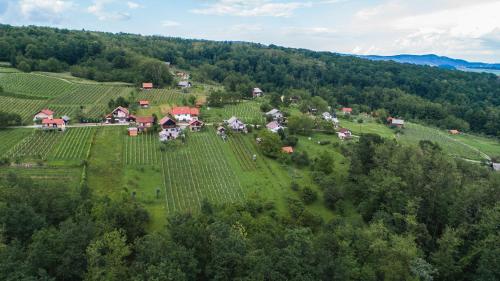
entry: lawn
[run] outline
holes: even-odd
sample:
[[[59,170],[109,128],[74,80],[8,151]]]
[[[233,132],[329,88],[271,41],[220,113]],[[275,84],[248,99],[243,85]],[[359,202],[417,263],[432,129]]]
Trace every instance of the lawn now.
[[[253,123],[257,121],[261,123],[265,122],[265,118],[263,114],[260,110],[260,104],[254,101],[243,101],[243,102],[236,104],[227,105],[221,108],[212,107],[204,111],[203,116],[204,120],[208,122],[220,122],[228,119],[234,116],[238,117],[241,120],[246,123]]]

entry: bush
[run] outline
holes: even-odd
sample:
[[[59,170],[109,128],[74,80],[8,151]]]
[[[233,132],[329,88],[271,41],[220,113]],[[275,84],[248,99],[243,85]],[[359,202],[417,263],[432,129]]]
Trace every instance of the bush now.
[[[299,140],[296,136],[287,136],[283,141],[284,145],[286,146],[290,146],[295,147],[297,144]]]
[[[306,187],[302,189],[301,193],[301,197],[304,203],[306,204],[310,204],[314,203],[317,199],[317,194],[315,191],[308,187]]]
[[[331,141],[327,140],[328,141],[318,141],[318,144],[321,145],[326,145],[331,144]]]
[[[309,158],[307,152],[306,153],[305,151],[300,153],[294,152],[291,157],[293,163],[300,167],[308,166],[310,163]]]
[[[290,188],[294,191],[298,191],[300,188],[299,184],[295,182],[292,182],[290,186]]]

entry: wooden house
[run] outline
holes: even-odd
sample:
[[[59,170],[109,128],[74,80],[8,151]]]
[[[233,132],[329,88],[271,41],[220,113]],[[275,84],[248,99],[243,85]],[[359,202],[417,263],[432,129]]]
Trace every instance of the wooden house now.
[[[64,131],[66,128],[66,124],[63,119],[49,119],[47,118],[42,120],[42,129],[47,130],[55,130]]]
[[[159,125],[160,125],[162,129],[167,129],[176,128],[177,126],[177,124],[175,120],[167,116],[165,117],[164,117],[159,121]]]
[[[53,119],[54,112],[52,110],[48,109],[43,109],[40,111],[34,116],[33,121],[37,121],[47,119]]]
[[[193,120],[189,123],[189,127],[191,131],[196,132],[197,132],[201,130],[204,124],[202,121],[195,119],[197,120]]]

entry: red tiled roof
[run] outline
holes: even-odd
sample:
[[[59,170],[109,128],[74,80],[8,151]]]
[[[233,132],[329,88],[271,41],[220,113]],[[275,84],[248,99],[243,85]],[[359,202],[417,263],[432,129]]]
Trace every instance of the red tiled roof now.
[[[55,113],[49,109],[43,109],[38,113],[43,113],[47,115],[52,115]]]
[[[153,88],[153,83],[142,83],[142,88],[146,89]]]
[[[289,146],[285,146],[287,147],[282,147],[282,151],[286,153],[290,154],[294,152],[293,147]]]
[[[341,109],[343,110],[341,111],[346,112],[352,112],[352,108],[349,108],[345,107]]]
[[[136,122],[139,123],[153,123],[154,121],[154,117],[150,116],[148,117],[136,117]]]
[[[149,101],[147,100],[140,100],[139,103],[141,106],[144,105],[149,105]]]
[[[171,114],[174,115],[180,115],[187,114],[197,116],[199,115],[199,110],[198,108],[182,107],[176,107],[171,110]]]
[[[42,122],[42,124],[52,125],[56,124],[54,125],[62,125],[64,124],[64,120],[62,119],[43,119]]]

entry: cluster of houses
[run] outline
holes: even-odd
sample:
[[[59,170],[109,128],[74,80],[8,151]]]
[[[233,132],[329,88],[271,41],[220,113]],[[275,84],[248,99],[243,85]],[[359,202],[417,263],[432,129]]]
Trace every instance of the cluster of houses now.
[[[50,130],[65,131],[66,127],[70,120],[71,119],[67,116],[63,116],[60,118],[54,118],[54,111],[53,111],[49,109],[43,109],[40,111],[34,116],[33,121],[36,123],[40,123],[41,125],[41,129],[46,130]]]

